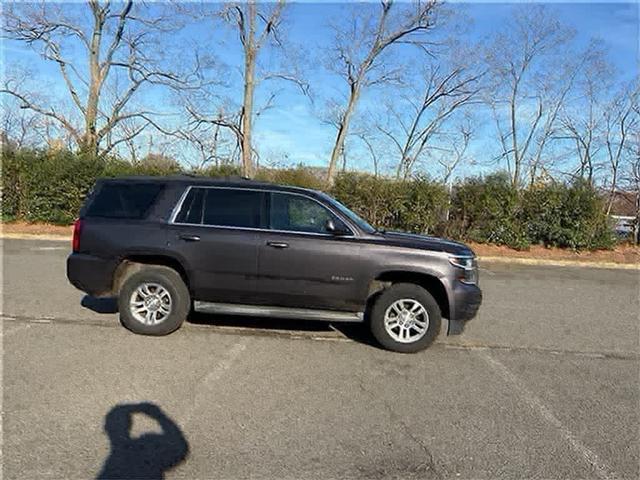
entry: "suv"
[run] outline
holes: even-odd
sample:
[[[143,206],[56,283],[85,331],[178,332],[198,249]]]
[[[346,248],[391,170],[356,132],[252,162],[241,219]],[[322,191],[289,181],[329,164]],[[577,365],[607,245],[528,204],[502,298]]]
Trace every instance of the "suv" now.
[[[234,178],[218,179],[181,176],[177,177],[133,177],[99,180],[89,195],[74,226],[73,252],[67,259],[67,275],[72,285],[93,296],[117,296],[121,322],[132,332],[150,335],[166,335],[179,328],[192,309],[207,312],[346,322],[367,322],[375,338],[387,349],[402,352],[416,352],[429,346],[440,332],[442,317],[449,319],[448,333],[461,333],[465,322],[475,316],[481,302],[475,253],[463,244],[426,236],[381,231],[374,228],[332,197],[317,191]]]

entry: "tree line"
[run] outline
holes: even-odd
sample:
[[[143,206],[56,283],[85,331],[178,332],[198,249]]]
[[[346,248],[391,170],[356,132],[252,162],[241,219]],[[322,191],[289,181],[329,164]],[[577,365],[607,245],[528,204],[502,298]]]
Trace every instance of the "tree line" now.
[[[514,189],[554,179],[587,181],[614,193],[619,189],[640,189],[640,116],[638,80],[615,70],[601,41],[595,39],[583,49],[576,47],[574,30],[560,22],[551,6],[514,5],[508,19],[480,41],[466,34],[469,22],[461,6],[434,0],[404,3],[385,0],[372,4],[342,5],[337,18],[326,18],[331,43],[306,58],[291,36],[291,10],[301,7],[284,2],[152,3],[90,0],[86,4],[6,3],[1,24],[4,37],[36,53],[58,79],[52,86],[34,76],[29,64],[8,66],[0,90],[3,99],[2,140],[19,146],[61,146],[95,157],[114,155],[137,162],[146,157],[172,157],[197,168],[238,164],[244,176],[255,176],[258,165],[268,163],[255,140],[255,122],[267,111],[277,107],[282,89],[299,92],[301,102],[309,101],[321,120],[335,129],[324,171],[326,182],[333,185],[339,172],[353,165],[368,165],[371,173],[404,180],[428,172],[449,186],[472,164],[487,170],[505,170]],[[223,32],[229,42],[222,46],[206,32]],[[223,48],[234,52],[234,61],[222,59],[215,53]],[[330,95],[319,87],[323,78],[332,78]],[[159,98],[166,99],[167,105],[157,105]]]

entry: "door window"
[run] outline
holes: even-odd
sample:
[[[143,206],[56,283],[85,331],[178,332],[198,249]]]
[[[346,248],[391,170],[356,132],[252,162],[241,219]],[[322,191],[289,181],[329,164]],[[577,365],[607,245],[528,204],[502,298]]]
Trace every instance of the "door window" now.
[[[263,196],[262,192],[247,190],[243,190],[210,188],[206,190],[204,205],[203,221],[204,225],[255,228],[259,228],[261,224],[260,216]]]
[[[261,224],[261,211],[263,207],[263,193],[258,191],[222,188],[192,188],[185,198],[175,220],[176,223],[200,224],[211,226],[223,226],[253,228],[259,228]]]
[[[282,193],[271,193],[270,228],[276,230],[301,232],[318,233],[327,233],[326,226],[328,220],[332,220],[336,227],[346,229],[346,226],[327,209],[317,202],[309,198],[297,195]]]

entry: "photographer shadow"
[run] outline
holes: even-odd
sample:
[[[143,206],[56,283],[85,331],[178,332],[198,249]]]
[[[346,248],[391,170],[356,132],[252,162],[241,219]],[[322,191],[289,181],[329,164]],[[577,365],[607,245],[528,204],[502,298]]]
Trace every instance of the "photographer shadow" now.
[[[165,472],[183,462],[189,452],[189,445],[184,435],[176,423],[167,416],[157,405],[150,403],[116,405],[106,416],[104,427],[111,443],[111,451],[96,479],[163,479]],[[131,433],[134,415],[145,415],[159,423],[162,433],[148,432],[138,437],[132,438]]]

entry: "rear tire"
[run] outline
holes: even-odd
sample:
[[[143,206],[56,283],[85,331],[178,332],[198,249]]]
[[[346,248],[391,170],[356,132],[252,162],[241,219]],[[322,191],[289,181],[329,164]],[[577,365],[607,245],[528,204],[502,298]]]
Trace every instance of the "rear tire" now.
[[[441,312],[438,304],[430,293],[418,285],[407,283],[399,283],[393,285],[382,292],[376,300],[371,311],[370,320],[370,326],[372,334],[383,347],[389,350],[402,353],[414,353],[425,349],[433,343],[440,331],[441,325]]]
[[[118,303],[121,323],[132,332],[145,335],[166,335],[178,329],[187,317],[191,306],[191,301],[189,291],[180,275],[173,269],[163,266],[150,265],[143,267],[138,271],[126,278],[119,292]]]

